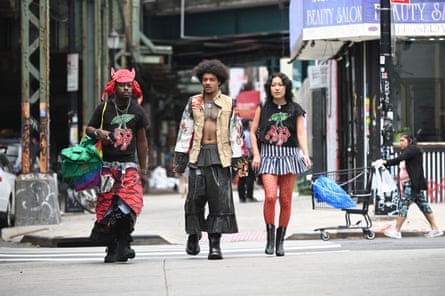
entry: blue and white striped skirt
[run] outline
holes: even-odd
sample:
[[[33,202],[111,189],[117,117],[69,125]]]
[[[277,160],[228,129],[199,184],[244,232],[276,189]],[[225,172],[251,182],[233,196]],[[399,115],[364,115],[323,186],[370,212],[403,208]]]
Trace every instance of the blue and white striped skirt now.
[[[261,164],[259,174],[271,174],[275,175],[298,174],[302,173],[306,170],[306,166],[304,162],[304,158],[302,150],[298,147],[292,147],[278,146],[266,144],[261,144]]]

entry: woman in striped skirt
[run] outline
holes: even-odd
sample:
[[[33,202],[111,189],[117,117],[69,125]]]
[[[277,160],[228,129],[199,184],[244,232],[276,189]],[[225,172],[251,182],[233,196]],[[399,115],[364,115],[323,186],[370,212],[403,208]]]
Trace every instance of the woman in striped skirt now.
[[[292,195],[297,175],[310,168],[311,162],[307,146],[307,140],[304,123],[304,118],[306,113],[300,105],[292,101],[293,97],[291,80],[284,73],[275,73],[270,76],[265,85],[266,101],[263,105],[258,106],[252,123],[250,137],[253,156],[252,169],[261,175],[265,194],[263,213],[267,231],[267,241],[265,253],[270,255],[274,253],[278,256],[284,256],[283,241],[290,218],[292,205]],[[277,230],[275,235],[275,206],[279,197],[280,210]]]

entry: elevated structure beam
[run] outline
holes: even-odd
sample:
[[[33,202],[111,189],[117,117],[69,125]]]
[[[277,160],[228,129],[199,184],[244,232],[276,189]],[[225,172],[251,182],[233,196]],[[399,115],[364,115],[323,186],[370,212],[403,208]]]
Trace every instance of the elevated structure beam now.
[[[22,104],[22,173],[26,174],[30,172],[31,114],[31,109],[32,105],[39,103],[39,109],[40,123],[39,127],[40,147],[40,173],[47,173],[49,166],[49,154],[48,150],[49,144],[49,58],[49,0],[31,1],[33,0],[21,0],[21,37],[22,43],[21,47],[22,61],[22,95],[21,100]]]

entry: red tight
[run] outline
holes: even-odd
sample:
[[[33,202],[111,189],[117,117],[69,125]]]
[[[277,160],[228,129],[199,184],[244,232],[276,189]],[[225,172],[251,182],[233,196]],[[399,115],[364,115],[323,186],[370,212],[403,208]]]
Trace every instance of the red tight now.
[[[277,198],[278,196],[280,206],[279,227],[287,227],[289,222],[291,213],[292,205],[292,196],[297,175],[293,174],[281,175],[282,176],[267,174],[263,174],[262,179],[265,195],[263,211],[264,219],[266,224],[275,224],[275,210]],[[278,194],[278,186],[279,188],[279,197]]]

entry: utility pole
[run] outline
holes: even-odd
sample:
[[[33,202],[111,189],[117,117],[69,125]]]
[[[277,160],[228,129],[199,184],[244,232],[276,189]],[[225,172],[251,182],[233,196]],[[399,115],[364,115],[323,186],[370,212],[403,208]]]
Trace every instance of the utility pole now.
[[[390,0],[380,0],[380,31],[381,35],[380,40],[380,108],[381,146],[381,158],[386,159],[392,158],[394,154],[393,139],[394,132],[393,129],[393,108],[391,100],[391,84],[390,75],[392,72],[392,57],[391,34],[391,23],[392,13]],[[388,215],[395,214],[398,210],[397,203],[398,205],[399,196],[398,192],[393,191],[391,192],[386,192],[381,196],[375,196],[375,215]]]
[[[394,155],[393,140],[393,107],[391,101],[391,88],[390,73],[392,73],[392,60],[391,37],[391,7],[390,0],[380,0],[380,31],[381,35],[380,40],[380,99],[381,115],[382,141],[381,155],[383,159],[389,159]]]

